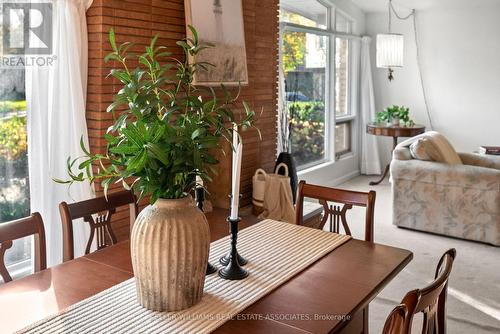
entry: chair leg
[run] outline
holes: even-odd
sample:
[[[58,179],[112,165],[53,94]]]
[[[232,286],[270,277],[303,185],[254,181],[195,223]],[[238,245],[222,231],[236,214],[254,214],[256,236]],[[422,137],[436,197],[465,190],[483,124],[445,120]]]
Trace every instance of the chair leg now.
[[[369,306],[367,305],[363,311],[363,334],[368,334],[369,332]]]

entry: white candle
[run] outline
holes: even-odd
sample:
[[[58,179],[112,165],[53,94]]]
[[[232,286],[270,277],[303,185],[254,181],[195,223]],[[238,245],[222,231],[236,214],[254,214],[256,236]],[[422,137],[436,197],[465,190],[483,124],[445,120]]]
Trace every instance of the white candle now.
[[[241,168],[242,148],[242,144],[239,142],[236,155],[236,160],[235,173],[233,177],[234,180],[233,185],[232,197],[231,216],[232,219],[237,219],[238,217],[239,206],[240,192],[240,184]]]
[[[239,191],[240,183],[241,167],[242,147],[242,143],[238,143],[237,127],[235,126],[233,133],[233,147],[234,145],[232,164],[232,187],[231,206],[231,210],[230,219],[238,219],[239,199]]]
[[[232,143],[233,147],[233,164],[234,162],[234,152],[236,152],[239,140],[238,135],[238,128],[237,124],[234,124],[233,127],[233,139]],[[233,166],[234,168],[234,165]]]
[[[232,182],[231,193],[233,193],[235,186],[235,172],[236,174],[235,168],[237,164],[236,162],[237,156],[238,137],[237,133],[238,131],[238,127],[235,123],[233,126],[232,154]],[[232,204],[232,199],[231,201],[231,206]]]

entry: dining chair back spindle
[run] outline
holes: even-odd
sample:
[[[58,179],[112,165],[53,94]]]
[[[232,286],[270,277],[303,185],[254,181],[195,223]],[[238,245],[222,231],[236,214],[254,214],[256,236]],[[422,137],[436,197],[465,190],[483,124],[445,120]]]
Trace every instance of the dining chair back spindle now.
[[[296,203],[296,224],[322,229],[329,219],[329,229],[331,232],[340,233],[341,227],[347,235],[352,236],[351,230],[348,224],[346,216],[347,211],[353,208],[353,206],[366,207],[365,222],[365,231],[364,240],[370,242],[374,242],[374,213],[376,194],[373,190],[367,193],[333,188],[309,184],[302,180],[299,184]],[[318,220],[312,218],[313,225],[304,224],[304,198],[318,200],[323,210],[322,214]],[[368,306],[363,311],[363,333],[368,334],[369,330],[368,319],[369,321],[369,310]]]
[[[353,206],[366,207],[365,224],[365,232],[364,241],[374,242],[374,213],[376,194],[375,190],[367,193],[333,188],[309,184],[304,181],[300,181],[299,186],[296,204],[296,221],[298,225],[303,225],[304,205],[305,198],[318,200],[322,207],[323,211],[321,218],[315,228],[322,229],[329,219],[330,232],[340,233],[341,227],[347,235],[353,236],[349,227],[346,216],[347,211],[353,208]]]
[[[12,281],[12,277],[7,270],[5,262],[5,252],[13,246],[13,241],[19,239],[33,235],[34,237],[34,271],[37,272],[46,269],[46,245],[44,225],[41,215],[37,212],[34,212],[31,216],[0,224],[0,275],[5,283]]]
[[[86,245],[85,254],[89,254],[95,237],[97,249],[98,250],[117,243],[117,240],[112,228],[111,223],[112,216],[116,213],[117,208],[128,205],[130,216],[130,226],[132,226],[137,216],[138,208],[134,194],[129,191],[122,191],[109,194],[105,197],[100,197],[69,204],[65,202],[59,203],[59,208],[63,229],[63,262],[74,259],[74,246],[73,221],[81,218],[90,225],[90,235]]]
[[[411,330],[414,316],[419,313],[423,313],[423,317],[422,334],[446,334],[446,305],[448,282],[456,255],[456,249],[449,249],[441,257],[436,269],[434,281],[422,289],[418,289],[408,292],[401,302],[390,314],[387,319],[384,327],[383,334],[409,334]]]
[[[391,312],[388,317],[384,325],[383,334],[401,334],[405,333],[405,324],[408,319],[408,307],[404,304],[400,304],[395,307]]]

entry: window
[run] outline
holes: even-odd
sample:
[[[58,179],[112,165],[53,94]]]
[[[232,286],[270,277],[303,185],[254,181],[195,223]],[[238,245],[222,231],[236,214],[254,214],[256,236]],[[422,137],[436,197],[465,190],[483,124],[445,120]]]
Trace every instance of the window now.
[[[327,37],[308,33],[290,31],[283,34],[283,63],[285,78],[286,104],[290,123],[290,148],[298,166],[311,165],[325,160],[326,156],[325,151],[325,113],[326,75]]]
[[[335,127],[335,152],[337,157],[338,157],[351,151],[351,122],[345,121],[347,122],[338,122]]]
[[[0,115],[0,223],[24,217],[30,214],[28,170],[26,124],[26,107],[24,73],[24,69],[0,69]],[[25,238],[14,241],[13,246],[5,253],[5,260],[10,272],[15,274],[16,267],[22,267],[30,259],[31,245],[31,238]]]
[[[327,24],[328,8],[316,1],[290,0],[281,1],[280,21],[307,27],[313,27],[323,29],[327,29]]]
[[[350,62],[351,56],[349,35],[353,23],[345,16],[324,5],[318,1],[310,1],[282,0],[280,16],[281,23],[280,61],[282,80],[282,104],[287,117],[283,118],[288,122],[287,144],[289,150],[294,157],[299,170],[333,160],[351,151],[352,122],[355,116],[350,109],[351,90],[350,71]]]
[[[342,37],[335,37],[336,50],[335,57],[335,136],[335,156],[338,158],[347,153],[351,152],[352,124],[354,117],[350,107],[351,92],[350,71],[349,67],[351,58],[350,51],[350,42],[348,38]],[[352,24],[347,17],[336,11],[336,32],[348,34],[351,32]]]
[[[344,38],[336,38],[335,71],[335,102],[336,100],[335,109],[335,114],[338,118],[349,114],[349,66],[349,41]]]
[[[352,22],[344,15],[338,11],[336,11],[335,14],[335,31],[339,33],[344,33],[348,34],[352,32],[351,30],[352,28]]]

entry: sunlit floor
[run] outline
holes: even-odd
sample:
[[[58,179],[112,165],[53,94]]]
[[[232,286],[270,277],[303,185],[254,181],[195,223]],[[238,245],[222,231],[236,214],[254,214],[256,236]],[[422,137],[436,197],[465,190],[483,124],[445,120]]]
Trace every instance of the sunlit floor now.
[[[377,192],[375,216],[375,242],[408,249],[414,253],[414,259],[382,292],[376,300],[370,305],[370,328],[372,333],[380,333],[386,317],[394,306],[399,303],[407,291],[424,286],[433,278],[435,268],[440,255],[446,250],[452,247],[457,249],[457,256],[450,280],[448,303],[448,333],[480,334],[485,333],[500,333],[500,248],[479,243],[440,236],[398,228],[392,224],[392,216],[390,184],[386,180],[378,186],[369,186],[368,182],[378,177],[372,177],[360,176],[339,186],[341,188],[363,191],[373,190]],[[363,226],[357,226],[352,233],[363,233]],[[351,213],[352,217],[365,213],[358,210]]]

